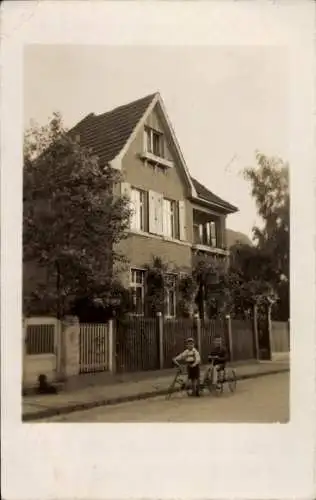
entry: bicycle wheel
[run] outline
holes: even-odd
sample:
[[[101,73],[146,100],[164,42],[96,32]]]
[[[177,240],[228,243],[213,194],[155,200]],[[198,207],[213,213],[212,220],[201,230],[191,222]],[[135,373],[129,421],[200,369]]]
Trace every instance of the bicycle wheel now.
[[[166,399],[170,399],[172,394],[175,392],[175,389],[178,384],[180,386],[180,390],[184,390],[185,389],[185,385],[182,377],[182,373],[178,372],[177,372],[174,378],[167,391]]]
[[[227,369],[225,376],[225,382],[227,382],[230,392],[234,393],[236,391],[237,383],[237,378],[235,370],[231,369]]]
[[[203,387],[208,389],[209,393],[214,394],[218,396],[222,394],[223,390],[223,385],[220,381],[216,384],[212,383],[213,377],[213,369],[209,370],[204,378],[203,383]]]
[[[221,396],[223,394],[224,384],[222,380],[218,381],[216,385],[214,387],[215,394],[218,396]]]
[[[212,381],[212,368],[208,369],[204,376],[202,381],[200,385],[200,389],[202,390],[207,389],[210,393],[213,392]]]

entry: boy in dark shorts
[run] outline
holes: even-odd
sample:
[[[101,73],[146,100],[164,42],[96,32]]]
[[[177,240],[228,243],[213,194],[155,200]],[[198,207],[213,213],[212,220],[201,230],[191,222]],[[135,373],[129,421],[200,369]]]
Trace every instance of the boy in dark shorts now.
[[[172,360],[178,366],[180,366],[179,362],[183,362],[187,364],[188,379],[192,382],[192,395],[198,396],[200,395],[199,390],[200,368],[201,359],[198,351],[195,347],[193,338],[189,338],[186,342],[186,349]]]
[[[219,373],[224,371],[226,364],[228,360],[228,353],[222,338],[217,336],[212,343],[211,352],[208,359],[213,361],[214,368],[213,373],[213,378],[212,383],[217,386],[218,381]]]

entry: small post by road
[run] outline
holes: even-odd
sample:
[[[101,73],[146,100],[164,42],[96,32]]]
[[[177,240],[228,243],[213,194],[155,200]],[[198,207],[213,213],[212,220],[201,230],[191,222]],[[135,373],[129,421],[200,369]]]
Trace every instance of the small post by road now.
[[[259,360],[260,356],[259,340],[258,331],[258,315],[257,304],[254,304],[253,307],[253,329],[254,341],[255,359]]]
[[[290,338],[291,340],[290,325],[290,318],[288,318],[287,327],[288,325],[288,351],[290,352],[291,347],[291,343]]]
[[[158,333],[158,342],[159,362],[159,368],[162,369],[164,368],[164,351],[163,347],[164,341],[164,334],[163,321],[163,317],[161,312],[157,312]]]
[[[23,315],[22,322],[22,352],[23,358],[22,363],[22,371],[23,377],[22,386],[26,379],[26,366],[27,346],[27,321],[25,317]]]
[[[233,348],[232,329],[231,324],[231,318],[229,314],[228,313],[225,317],[225,328],[227,332],[228,345],[228,349],[229,353],[230,361],[233,361],[234,357]]]
[[[112,319],[110,319],[108,323],[109,333],[109,371],[112,373],[116,373],[116,322]]]
[[[194,318],[195,322],[196,334],[197,344],[197,348],[200,354],[201,355],[202,355],[201,351],[202,347],[201,342],[201,320],[199,316],[199,314],[195,314]]]
[[[272,354],[271,350],[272,346],[272,327],[271,314],[272,304],[269,302],[267,305],[267,322],[268,340],[269,345],[268,348],[269,356],[269,360],[273,359],[272,358]]]

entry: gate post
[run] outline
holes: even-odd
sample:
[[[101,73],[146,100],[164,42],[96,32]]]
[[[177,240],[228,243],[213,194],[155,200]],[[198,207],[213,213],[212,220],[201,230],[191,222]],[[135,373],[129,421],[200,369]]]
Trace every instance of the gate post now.
[[[258,361],[260,358],[259,340],[258,333],[258,317],[257,304],[254,304],[253,307],[253,326],[252,324],[253,329],[254,341],[255,353],[255,357]]]
[[[110,319],[108,323],[109,347],[109,353],[108,351],[109,359],[109,371],[112,373],[116,373],[116,322],[112,319]]]
[[[201,353],[202,348],[201,337],[201,318],[200,320],[199,314],[195,314],[194,318],[195,322],[196,331],[197,345],[197,349],[199,352],[202,359],[202,351]]]
[[[163,370],[164,364],[164,332],[163,317],[161,312],[157,312],[157,316],[158,334],[158,344],[159,364],[159,368]]]
[[[80,328],[79,319],[74,316],[68,316],[62,320],[61,344],[62,346],[61,355],[61,371],[64,379],[66,380],[70,377],[79,374],[80,368],[79,348],[80,336]]]
[[[26,363],[27,349],[27,320],[23,315],[22,324],[22,364],[22,385],[23,385],[26,379],[26,369],[27,361]]]
[[[230,362],[232,362],[234,358],[233,348],[232,329],[230,313],[225,316],[225,327],[227,334],[228,344],[228,348],[229,352]]]
[[[267,305],[267,322],[268,340],[268,352],[269,360],[273,359],[272,358],[272,354],[271,350],[272,344],[271,338],[272,340],[272,329],[271,312],[272,304],[269,302]]]

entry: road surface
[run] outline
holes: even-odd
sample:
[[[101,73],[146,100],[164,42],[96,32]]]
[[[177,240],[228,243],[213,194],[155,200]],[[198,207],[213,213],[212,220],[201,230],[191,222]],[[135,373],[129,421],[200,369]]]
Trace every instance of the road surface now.
[[[168,401],[163,397],[125,403],[113,406],[105,406],[41,420],[40,422],[146,422],[227,422],[234,423],[241,422],[260,423],[279,422],[284,423],[289,420],[289,373],[281,373],[276,375],[270,375],[238,382],[236,393],[232,394],[226,389],[221,397],[212,396],[206,393],[198,399],[188,397],[184,394],[176,394]]]

